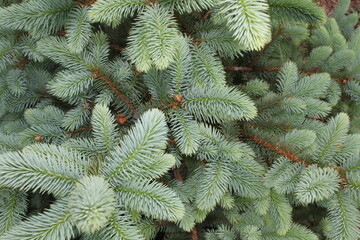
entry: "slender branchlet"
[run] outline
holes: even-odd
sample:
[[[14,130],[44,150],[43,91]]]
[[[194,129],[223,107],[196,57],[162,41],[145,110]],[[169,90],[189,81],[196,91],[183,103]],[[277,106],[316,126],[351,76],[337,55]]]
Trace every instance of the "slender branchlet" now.
[[[116,87],[108,78],[100,73],[99,70],[95,69],[93,72],[92,76],[100,79],[108,85],[116,94],[126,105],[130,110],[134,115],[137,111],[134,108],[126,98]]]

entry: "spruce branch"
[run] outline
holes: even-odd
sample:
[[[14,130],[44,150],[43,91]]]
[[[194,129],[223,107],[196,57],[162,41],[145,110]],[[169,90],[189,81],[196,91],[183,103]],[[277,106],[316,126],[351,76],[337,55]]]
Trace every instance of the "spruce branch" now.
[[[101,74],[99,70],[95,69],[96,70],[92,70],[92,76],[100,79],[108,85],[116,94],[126,105],[131,111],[134,115],[137,111],[134,108],[126,98],[107,77]]]
[[[309,166],[311,164],[307,162],[298,158],[298,157],[287,151],[281,149],[255,136],[242,132],[243,135],[250,140],[264,147],[269,150],[278,154],[285,157],[290,160],[297,163],[301,163],[305,165],[305,166]]]
[[[17,69],[21,70],[22,69],[23,69],[26,64],[30,61],[30,59],[26,57],[27,58],[25,58],[21,61],[19,63],[17,67]]]
[[[174,164],[175,159],[167,154],[161,154],[161,152],[166,146],[166,138],[167,130],[164,113],[157,109],[153,109],[143,114],[141,118],[137,121],[135,125],[130,131],[128,135],[124,136],[122,141],[120,142],[121,148],[117,146],[108,159],[108,164],[103,169],[103,173],[108,179],[112,179],[113,182],[120,182],[125,179],[132,179],[140,177],[151,179],[152,178],[159,175],[160,169],[167,170]],[[158,166],[159,161],[162,165]]]
[[[1,239],[8,240],[20,239],[24,240],[45,239],[49,240],[52,239],[58,239],[69,240],[76,236],[76,231],[73,225],[71,218],[71,214],[67,208],[67,198],[56,201],[48,210],[43,213],[30,217],[26,220],[17,225],[4,235],[1,236]]]
[[[139,12],[145,8],[145,0],[126,0],[128,1],[120,0],[104,0],[102,1],[97,1],[93,4],[91,6],[89,13],[89,19],[93,22],[99,22],[104,23],[107,25],[111,25],[112,27],[116,27],[128,17],[131,17],[135,15],[135,13]]]
[[[98,176],[90,176],[82,178],[75,186],[74,189],[70,194],[69,199],[69,209],[72,214],[71,218],[77,226],[79,230],[89,233],[93,233],[99,230],[104,227],[115,210],[115,194],[108,183],[102,177]]]
[[[252,69],[255,71],[279,71],[282,69],[279,67],[261,67],[263,68],[258,68]],[[350,77],[346,77],[343,79],[338,78],[334,77],[331,77],[331,79],[344,85],[348,82],[348,78]],[[319,72],[314,72],[308,71],[298,70],[298,73],[301,73],[307,75],[311,75],[316,74]]]
[[[279,67],[262,67],[256,68],[245,66],[227,66],[223,68],[225,69],[223,70],[230,71],[242,71],[246,72],[255,71],[279,71],[283,68]],[[350,77],[346,76],[346,77],[342,79],[334,77],[331,77],[331,79],[344,85],[348,82]],[[308,71],[299,70],[296,72],[301,73],[307,75],[319,74],[317,73],[319,72],[314,72]]]
[[[53,193],[59,196],[64,196],[71,189],[78,180],[84,174],[85,170],[82,166],[73,166],[67,162],[63,161],[62,157],[56,156],[48,156],[45,154],[39,154],[28,152],[22,152],[18,153],[14,152],[9,152],[6,154],[2,154],[0,161],[1,170],[0,171],[2,177],[0,180],[0,185],[23,189],[26,191],[30,190]],[[68,154],[71,158],[71,153]]]
[[[76,53],[81,53],[89,42],[91,38],[92,32],[92,27],[90,22],[88,19],[87,15],[89,7],[76,7],[69,13],[68,20],[65,25],[66,37],[68,49]]]
[[[217,14],[216,18],[220,19],[225,22],[229,30],[233,33],[233,37],[243,45],[250,50],[259,50],[269,41],[271,37],[270,18],[268,14],[268,5],[267,1],[261,0],[252,1],[236,0],[224,0],[219,2],[219,10]]]
[[[132,180],[124,182],[120,186],[115,188],[115,190],[117,193],[117,200],[122,204],[127,207],[131,208],[136,211],[140,212],[149,217],[153,217],[162,220],[174,221],[178,221],[182,219],[185,213],[184,206],[180,199],[176,197],[176,193],[174,191],[160,183],[156,182],[151,182],[144,180],[140,178],[140,180]]]
[[[289,23],[293,22],[317,24],[322,24],[326,22],[326,17],[324,11],[316,4],[310,1],[286,0],[267,0],[270,7],[269,12],[272,17],[273,23],[282,23],[284,22]]]
[[[324,21],[322,10],[309,0],[31,0],[0,0],[0,126],[0,240],[113,239],[139,240],[164,238],[169,239],[241,239],[252,240],[297,239],[316,240],[320,237],[336,240],[354,240],[359,234],[359,213],[357,206],[360,195],[359,160],[360,143],[359,122],[360,84],[356,80],[360,73],[360,31],[355,26],[360,16],[357,12],[347,13],[350,0],[342,0],[338,9],[322,26],[313,25]],[[20,190],[41,192],[26,196]],[[297,214],[307,208],[311,214]],[[338,112],[343,115],[327,122]],[[318,224],[322,218],[321,229],[311,227]],[[38,199],[45,192],[48,199]],[[12,192],[7,198],[3,190]],[[303,222],[305,227],[293,222]]]
[[[349,195],[343,192],[339,192],[334,196],[330,200],[328,206],[327,206],[329,226],[326,230],[326,232],[330,239],[338,240],[347,239],[357,239],[360,233],[359,222],[359,211],[356,207],[356,204],[351,199]]]
[[[136,64],[137,69],[145,72],[149,71],[152,66],[160,70],[166,69],[174,60],[176,51],[176,47],[179,43],[180,36],[177,23],[171,13],[165,8],[157,4],[151,6],[147,6],[143,12],[138,16],[137,21],[131,30],[128,39],[129,45],[127,49],[128,55],[132,62]]]
[[[320,165],[316,163],[315,164],[309,163],[305,161],[300,159],[296,156],[290,152],[281,149],[277,146],[275,146],[255,136],[242,132],[243,135],[248,139],[264,147],[269,150],[278,154],[296,163],[300,163],[307,167],[312,166],[316,166],[320,167]],[[338,172],[340,176],[340,180],[339,182],[342,188],[346,187],[345,186],[346,180],[346,175],[345,170],[339,167],[333,167],[335,168],[331,168]],[[269,166],[273,165],[266,161],[267,165]]]
[[[4,188],[0,188],[0,226],[0,236],[10,230],[18,224],[19,224],[24,217],[27,209],[27,194],[21,191]]]

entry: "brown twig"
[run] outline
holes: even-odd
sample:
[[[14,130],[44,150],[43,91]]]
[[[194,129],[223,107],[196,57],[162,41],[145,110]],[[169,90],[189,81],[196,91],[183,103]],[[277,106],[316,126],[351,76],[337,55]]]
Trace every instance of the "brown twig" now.
[[[319,167],[320,167],[320,165],[316,163],[312,164],[300,159],[296,156],[289,152],[281,149],[277,146],[273,146],[273,145],[255,136],[246,133],[242,133],[245,137],[254,142],[264,147],[269,150],[278,154],[285,157],[290,160],[297,163],[301,163],[305,166],[315,165]],[[342,168],[338,167],[336,168],[332,168],[335,170],[339,173],[340,177],[340,182],[339,180],[340,186],[344,188],[345,187],[346,177],[345,171]],[[266,163],[270,168],[271,164],[266,160],[265,161]]]
[[[92,76],[100,79],[108,85],[117,95],[126,105],[131,111],[134,115],[137,112],[129,102],[126,98],[116,87],[107,77],[102,75],[99,71],[99,70],[96,69],[91,72],[93,72]]]
[[[192,39],[193,45],[194,46],[199,46],[201,44],[202,40],[201,38],[194,38]]]
[[[70,137],[74,135],[73,134],[84,131],[89,130],[93,129],[92,128],[91,126],[88,126],[75,130],[72,132],[67,133],[66,135]]]
[[[272,166],[271,162],[268,160],[270,159],[264,158],[264,160],[266,164],[269,168]]]
[[[118,45],[114,44],[110,44],[109,47],[117,51],[122,52],[125,48],[122,47]]]
[[[154,223],[159,226],[164,226],[174,224],[170,222],[160,222],[162,221]]]
[[[98,0],[92,0],[88,1],[84,0],[75,0],[73,1],[78,2],[83,6],[88,6],[93,4]]]
[[[21,61],[17,67],[17,69],[21,69],[19,70],[23,69],[24,66],[29,62],[29,58],[25,58],[25,59]]]
[[[181,95],[178,94],[174,96],[173,97],[174,102],[168,104],[167,107],[171,107],[175,110],[179,107],[181,107],[183,103],[183,99]]]
[[[210,16],[211,12],[211,10],[208,10],[205,14],[200,20],[200,21],[204,21]]]
[[[192,240],[198,240],[198,235],[196,227],[194,227],[191,231]]]
[[[170,143],[173,143],[171,144],[177,145],[177,142],[176,141],[172,139],[170,139],[166,140]]]
[[[175,177],[179,183],[183,183],[183,179],[178,168],[175,168],[173,171]]]
[[[243,133],[244,136],[250,140],[264,147],[269,150],[278,154],[285,157],[290,160],[297,163],[301,163],[305,165],[305,166],[309,166],[310,164],[307,162],[300,159],[296,156],[289,152],[281,149],[276,146],[274,146],[271,144],[255,136],[245,133]]]

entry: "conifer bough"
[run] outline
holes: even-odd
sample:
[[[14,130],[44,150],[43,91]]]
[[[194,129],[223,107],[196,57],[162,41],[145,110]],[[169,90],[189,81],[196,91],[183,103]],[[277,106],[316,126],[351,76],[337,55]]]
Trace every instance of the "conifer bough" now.
[[[360,120],[360,46],[359,13],[349,9],[350,0],[341,0],[331,16],[326,16],[322,9],[310,0],[64,0],[0,0],[0,240],[149,240],[153,239],[260,240],[357,240],[360,235]]]

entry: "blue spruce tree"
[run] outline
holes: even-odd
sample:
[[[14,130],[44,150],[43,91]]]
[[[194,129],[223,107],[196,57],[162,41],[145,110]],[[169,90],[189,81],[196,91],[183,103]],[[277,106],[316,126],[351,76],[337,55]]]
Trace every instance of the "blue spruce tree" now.
[[[0,0],[0,240],[117,240],[184,239],[229,240],[357,240],[360,234],[360,47],[359,12],[349,10],[350,0],[342,0],[329,17],[312,0],[15,0]]]

